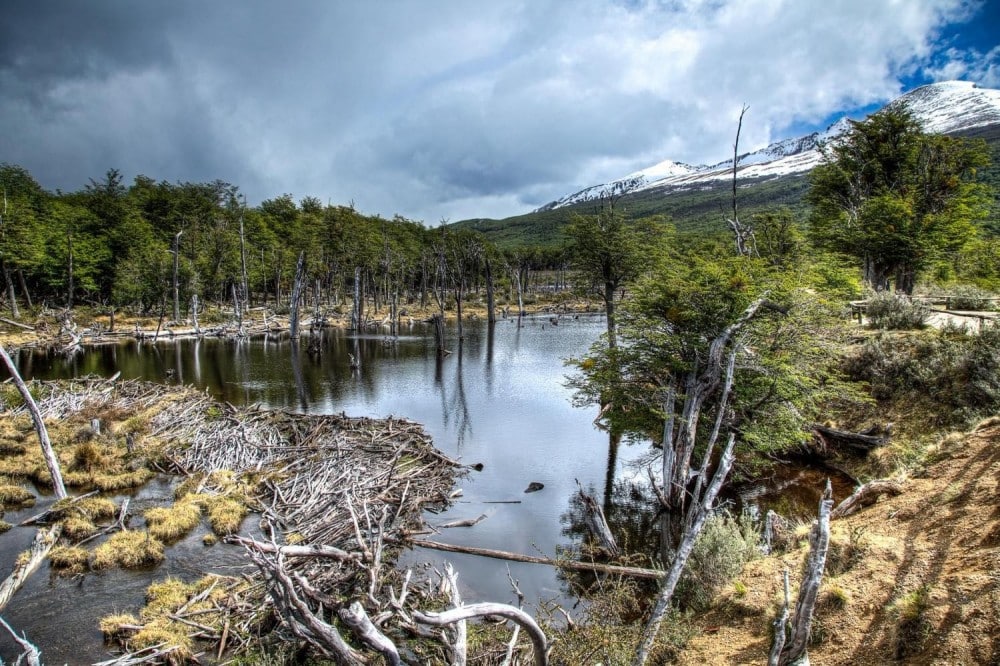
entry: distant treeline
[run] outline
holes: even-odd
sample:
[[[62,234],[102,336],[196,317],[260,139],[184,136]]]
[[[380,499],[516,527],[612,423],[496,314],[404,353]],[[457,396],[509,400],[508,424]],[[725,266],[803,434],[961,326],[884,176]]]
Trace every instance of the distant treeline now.
[[[356,268],[361,290],[377,303],[395,296],[424,300],[459,283],[477,287],[489,261],[497,284],[520,280],[523,288],[537,271],[565,268],[567,262],[565,249],[524,249],[502,252],[474,231],[434,228],[397,216],[391,219],[361,214],[352,207],[325,205],[311,196],[297,202],[288,193],[249,207],[236,185],[220,181],[205,183],[170,183],[139,176],[128,186],[115,168],[76,193],[47,192],[22,167],[0,164],[0,266],[5,309],[43,304],[59,308],[85,304],[111,308],[134,308],[141,312],[168,311],[175,301],[186,310],[194,295],[202,301],[227,302],[236,300],[245,305],[286,303],[301,252],[311,297],[337,302],[354,292]]]

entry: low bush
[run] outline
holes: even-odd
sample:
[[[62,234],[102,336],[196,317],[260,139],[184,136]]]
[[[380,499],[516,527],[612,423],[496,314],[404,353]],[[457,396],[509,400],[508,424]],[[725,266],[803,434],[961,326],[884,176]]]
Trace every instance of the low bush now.
[[[990,292],[971,285],[959,285],[949,290],[948,300],[948,304],[951,309],[959,310],[980,311],[990,311],[996,309],[996,301],[992,299],[996,296]]]
[[[906,297],[887,292],[880,292],[868,299],[866,311],[869,327],[878,329],[893,330],[909,330],[925,328],[930,312],[926,306],[912,301]]]
[[[883,335],[867,340],[859,352],[846,360],[845,371],[853,380],[869,382],[873,397],[881,401],[905,400],[914,406],[929,410],[940,424],[966,423],[975,418],[996,412],[1000,407],[1000,326],[992,325],[977,333],[952,331],[946,332],[930,332],[919,336],[905,337]]]
[[[759,535],[749,516],[734,517],[726,513],[720,513],[710,518],[705,524],[693,548],[685,570],[677,586],[676,598],[681,607],[702,610],[708,607],[714,595],[731,581],[742,569],[745,564],[759,554]]]

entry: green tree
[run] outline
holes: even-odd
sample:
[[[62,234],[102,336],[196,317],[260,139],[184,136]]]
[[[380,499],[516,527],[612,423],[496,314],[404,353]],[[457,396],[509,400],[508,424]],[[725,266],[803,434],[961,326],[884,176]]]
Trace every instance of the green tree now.
[[[651,265],[664,236],[664,228],[654,220],[647,219],[631,222],[609,202],[594,215],[576,215],[572,218],[567,230],[570,240],[569,254],[571,266],[578,272],[580,286],[586,290],[596,294],[603,300],[607,317],[607,344],[613,349],[617,344],[617,328],[616,305],[620,297],[619,290],[626,284],[638,278]]]
[[[923,133],[918,122],[905,107],[891,107],[853,124],[846,135],[828,144],[825,162],[813,170],[808,200],[813,206],[810,220],[812,239],[823,247],[860,259],[865,283],[876,291],[886,290],[892,282],[898,291],[911,294],[917,275],[944,253],[956,251],[976,235],[975,223],[988,215],[991,198],[987,187],[977,181],[977,170],[990,162],[985,143]]]

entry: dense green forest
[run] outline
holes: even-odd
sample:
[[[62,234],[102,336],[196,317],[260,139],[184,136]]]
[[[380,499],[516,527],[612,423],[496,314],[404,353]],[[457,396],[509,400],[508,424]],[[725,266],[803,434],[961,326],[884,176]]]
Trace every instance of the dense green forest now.
[[[236,185],[223,182],[173,184],[140,176],[129,186],[114,168],[76,193],[47,192],[22,167],[1,165],[0,184],[4,192],[0,244],[6,304],[41,305],[60,308],[87,305],[110,309],[127,307],[147,313],[170,309],[175,297],[184,311],[195,294],[203,301],[279,305],[288,299],[299,254],[303,254],[309,295],[337,305],[352,288],[356,268],[366,295],[376,303],[385,302],[394,294],[425,302],[435,286],[449,288],[455,279],[480,276],[490,260],[499,278],[516,271],[525,283],[533,270],[557,267],[566,262],[560,249],[500,251],[473,232],[443,228],[432,229],[398,216],[390,219],[362,214],[350,207],[325,205],[313,197],[296,202],[288,193],[249,207]]]

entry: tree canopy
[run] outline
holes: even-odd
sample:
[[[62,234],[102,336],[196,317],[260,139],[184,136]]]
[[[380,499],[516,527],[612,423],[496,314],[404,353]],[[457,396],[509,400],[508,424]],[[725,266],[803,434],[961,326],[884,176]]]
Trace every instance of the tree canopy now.
[[[811,173],[811,188],[807,198],[813,207],[810,222],[811,236],[819,245],[861,260],[864,280],[873,289],[880,292],[893,284],[898,291],[911,294],[917,276],[937,259],[966,245],[976,234],[976,223],[988,215],[991,201],[988,188],[977,180],[977,170],[989,164],[989,154],[983,141],[972,141],[925,133],[904,106],[886,108],[863,121],[852,121],[850,131],[826,145],[826,160]]]

